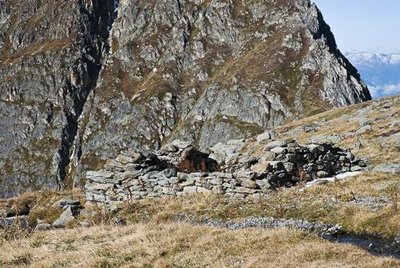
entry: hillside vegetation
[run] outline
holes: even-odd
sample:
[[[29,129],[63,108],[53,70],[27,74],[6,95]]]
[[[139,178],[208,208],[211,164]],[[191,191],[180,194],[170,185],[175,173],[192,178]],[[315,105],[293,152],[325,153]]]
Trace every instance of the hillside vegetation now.
[[[303,183],[291,188],[281,188],[258,199],[236,199],[214,194],[197,194],[166,198],[150,198],[127,202],[117,210],[109,211],[91,204],[85,204],[85,209],[90,213],[81,213],[63,229],[32,231],[11,226],[1,229],[0,256],[0,266],[7,267],[223,267],[400,267],[399,252],[400,219],[399,202],[400,177],[398,173],[387,173],[380,171],[368,171],[354,178],[315,186],[305,189]],[[285,125],[275,130],[280,138],[291,137],[305,143],[311,139],[335,139],[342,147],[347,148],[368,162],[371,170],[375,165],[399,163],[399,135],[400,131],[399,116],[399,96],[334,110]],[[85,203],[84,194],[76,190],[62,193],[48,191],[25,194],[15,199],[3,200],[0,205],[6,210],[17,211],[30,206],[29,220],[34,226],[38,221],[52,223],[64,210],[55,204],[58,200],[68,198]],[[306,231],[295,226],[278,226],[274,228],[263,228],[256,224],[268,217],[276,219],[299,219],[341,226],[341,232],[327,240],[311,230]],[[249,147],[258,145],[254,138]],[[339,239],[341,236],[353,239]]]

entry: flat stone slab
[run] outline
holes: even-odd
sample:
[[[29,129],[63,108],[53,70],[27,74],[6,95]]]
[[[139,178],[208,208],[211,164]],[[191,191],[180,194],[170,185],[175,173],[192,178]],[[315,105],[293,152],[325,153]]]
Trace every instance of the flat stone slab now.
[[[306,189],[316,185],[319,185],[324,184],[330,182],[334,182],[340,180],[344,180],[348,178],[358,176],[362,174],[364,172],[360,172],[359,171],[355,172],[348,172],[336,175],[337,176],[332,177],[317,179],[313,181],[307,183],[304,187]]]
[[[88,171],[86,174],[86,178],[89,180],[93,181],[100,182],[104,181],[104,179],[108,179],[113,177],[114,176],[114,172],[107,171],[103,170],[99,171]]]
[[[376,166],[373,170],[373,172],[383,173],[387,173],[391,174],[396,175],[400,174],[400,162],[399,164],[395,163],[384,163],[386,164],[381,164]]]

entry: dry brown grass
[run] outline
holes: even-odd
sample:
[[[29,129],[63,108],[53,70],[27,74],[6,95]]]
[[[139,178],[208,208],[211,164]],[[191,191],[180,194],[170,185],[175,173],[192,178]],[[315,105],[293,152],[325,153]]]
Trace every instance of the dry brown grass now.
[[[95,216],[77,218],[71,229],[29,233],[17,228],[0,230],[0,267],[21,267],[29,265],[33,267],[154,267],[309,267],[400,267],[399,260],[377,257],[353,246],[330,243],[310,234],[299,231],[282,229],[270,230],[256,228],[234,231],[222,228],[196,227],[180,222],[185,219],[200,220],[205,217],[222,220],[238,220],[255,216],[260,217],[293,218],[342,224],[346,232],[392,239],[400,233],[399,189],[400,176],[366,173],[360,176],[336,183],[318,186],[302,191],[301,186],[270,193],[260,199],[232,199],[217,195],[197,195],[135,201],[127,203],[118,214],[105,214],[98,208]],[[328,112],[286,125],[278,129],[281,138],[296,136],[302,143],[315,135],[336,133],[342,135],[354,132],[360,127],[356,114],[358,110],[371,104],[362,104]],[[388,109],[367,111],[363,116],[372,120],[373,131],[357,136],[364,142],[365,146],[353,151],[374,163],[381,163],[386,161],[399,162],[400,153],[391,147],[396,141],[392,134],[398,130],[387,127],[400,116],[399,107],[392,106]],[[27,194],[13,200],[0,201],[0,208],[5,206],[17,210],[27,204],[32,208],[33,218],[46,218],[50,223],[57,213],[52,213],[54,201],[69,195],[84,202],[81,192],[66,193],[46,192]],[[117,227],[109,225],[113,216],[123,217],[129,226]],[[308,133],[295,130],[306,124],[318,125],[317,131]],[[357,200],[382,199],[389,201],[380,202],[380,207],[376,208]],[[342,147],[352,148],[356,138],[349,135],[340,143]],[[263,153],[259,145],[245,147],[256,155]],[[86,221],[95,226],[85,229],[78,227],[80,221]],[[378,104],[384,106],[385,99]]]
[[[358,234],[392,238],[400,232],[400,214],[398,209],[394,209],[394,201],[382,203],[380,208],[376,209],[372,208],[367,205],[360,205],[354,202],[356,200],[381,197],[391,200],[393,196],[393,185],[400,184],[400,178],[396,176],[388,176],[370,173],[342,182],[313,187],[304,191],[300,191],[301,186],[290,189],[284,189],[277,192],[272,192],[260,199],[233,199],[218,195],[197,195],[156,199],[148,199],[127,203],[119,215],[131,223],[152,222],[161,223],[174,221],[178,219],[185,219],[200,220],[206,217],[221,220],[238,220],[250,217],[268,217],[306,219],[312,221],[320,221],[333,224],[341,224],[347,232]],[[397,205],[398,199],[395,203]]]
[[[72,45],[75,38],[75,35],[70,35],[72,36],[61,39],[49,40],[35,43],[28,47],[16,52],[9,54],[0,61],[0,66],[5,66],[10,64],[14,64],[21,61],[27,57],[27,56],[32,57],[38,54],[48,52],[56,52],[64,49]]]
[[[400,266],[400,261],[389,258],[376,257],[354,246],[331,243],[323,240],[316,236],[299,231],[286,229],[268,230],[256,228],[235,231],[208,227],[195,227],[185,224],[136,224],[123,227],[99,226],[84,229],[80,228],[65,230],[57,230],[36,233],[30,237],[0,244],[0,266],[5,267],[156,267],[322,267],[391,267]]]
[[[226,220],[238,220],[250,217],[267,217],[303,219],[343,225],[345,231],[356,234],[364,234],[392,239],[396,235],[400,232],[400,214],[398,208],[398,201],[395,197],[396,190],[400,182],[400,178],[396,176],[389,176],[370,173],[342,182],[313,187],[302,192],[300,187],[273,192],[261,199],[233,199],[218,195],[194,195],[157,199],[147,199],[126,203],[123,209],[118,214],[103,214],[99,208],[96,215],[88,217],[79,217],[70,227],[79,226],[79,222],[84,221],[94,225],[104,226],[111,222],[112,217],[118,216],[126,220],[130,224],[149,224],[153,225],[174,224],[178,221],[185,220],[200,220],[206,217],[213,219]],[[384,204],[378,209],[372,209],[367,206],[354,205],[354,200],[368,197],[378,198],[382,197],[392,199],[392,201]],[[38,215],[43,208],[51,208],[53,203],[66,195],[56,194],[51,197],[47,196],[35,201],[34,215]],[[30,239],[31,234],[20,230],[2,229],[0,233],[4,240],[23,239]],[[32,194],[27,194],[14,201],[21,204],[27,200],[32,200]],[[76,191],[76,199],[80,196]]]
[[[237,220],[253,216],[270,216],[288,218],[298,218],[342,224],[347,232],[392,238],[400,229],[400,214],[391,201],[383,209],[375,210],[355,205],[351,202],[359,197],[394,197],[400,178],[395,176],[388,176],[370,173],[342,182],[313,187],[302,193],[299,187],[271,193],[262,199],[231,199],[216,195],[197,195],[159,199],[148,199],[129,202],[117,216],[125,218],[129,224],[121,228],[108,224],[114,215],[102,214],[99,209],[97,216],[88,218],[80,217],[72,229],[29,233],[18,230],[0,230],[0,267],[199,267],[367,267],[400,267],[400,261],[389,258],[380,258],[354,246],[332,243],[323,240],[315,235],[295,230],[278,229],[270,230],[255,228],[234,231],[223,228],[205,227],[195,227],[178,220],[208,218],[227,220]],[[45,206],[66,195],[59,193],[49,197],[44,197],[35,205]],[[77,227],[80,220],[92,223],[94,227],[86,228]],[[27,194],[20,200],[13,200],[20,203],[24,200],[31,200],[33,194]]]
[[[29,192],[21,195],[15,198],[7,199],[0,199],[0,209],[3,209],[7,213],[18,216],[25,215],[25,213],[29,212],[29,216],[28,219],[31,226],[33,227],[37,224],[37,220],[40,220],[44,222],[51,223],[55,221],[62,213],[62,208],[58,207],[55,203],[57,201],[64,198],[69,198],[73,200],[80,200],[82,204],[85,202],[83,193],[79,190],[75,189],[75,190],[63,192],[59,192],[50,190],[46,190],[35,192]]]
[[[277,128],[278,133],[280,138],[294,138],[300,142],[307,143],[309,139],[317,135],[334,134],[341,135],[343,139],[338,145],[344,148],[351,149],[353,153],[368,160],[374,164],[378,164],[386,162],[400,162],[400,154],[399,150],[395,145],[399,140],[399,136],[394,134],[400,133],[400,126],[390,126],[395,122],[400,122],[400,106],[396,104],[400,101],[399,95],[394,97],[390,97],[380,100],[373,101],[336,109],[292,122]],[[368,120],[372,127],[372,131],[360,134],[354,133],[361,127],[359,119]],[[313,125],[317,127],[316,131],[306,132],[302,131],[301,127],[307,125]],[[357,149],[354,145],[360,140],[363,146]]]

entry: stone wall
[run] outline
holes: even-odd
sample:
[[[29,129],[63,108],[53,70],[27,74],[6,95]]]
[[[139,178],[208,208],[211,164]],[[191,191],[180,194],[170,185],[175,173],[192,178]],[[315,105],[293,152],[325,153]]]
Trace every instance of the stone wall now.
[[[290,187],[302,181],[309,181],[346,172],[362,170],[366,166],[364,162],[356,158],[352,153],[329,144],[315,144],[301,145],[292,140],[282,141],[274,141],[266,140],[250,143],[244,140],[233,140],[226,143],[220,143],[211,148],[210,154],[199,152],[188,144],[177,141],[162,147],[160,151],[153,152],[145,151],[129,151],[119,155],[115,160],[108,160],[103,170],[87,172],[85,190],[88,201],[100,203],[112,203],[148,197],[175,196],[192,193],[215,193],[238,197],[258,196],[280,187]]]

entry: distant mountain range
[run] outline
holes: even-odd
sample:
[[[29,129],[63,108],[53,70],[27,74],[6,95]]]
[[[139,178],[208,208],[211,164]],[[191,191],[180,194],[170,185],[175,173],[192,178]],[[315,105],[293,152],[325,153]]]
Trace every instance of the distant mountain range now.
[[[355,53],[345,53],[345,55],[359,71],[363,79],[367,84],[374,98],[384,97],[382,96],[392,95],[400,93],[400,53],[388,54],[378,54],[367,52],[357,52]]]

